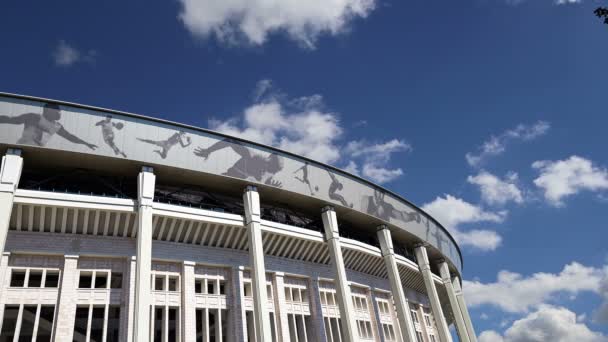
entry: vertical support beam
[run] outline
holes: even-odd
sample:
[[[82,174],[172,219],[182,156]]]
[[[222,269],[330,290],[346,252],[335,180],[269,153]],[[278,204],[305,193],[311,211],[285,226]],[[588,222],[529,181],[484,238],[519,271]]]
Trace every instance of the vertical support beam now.
[[[286,304],[285,292],[284,279],[284,272],[276,272],[273,274],[273,278],[274,288],[276,289],[274,298],[275,300],[275,315],[278,325],[278,331],[280,336],[279,341],[284,342],[292,342],[290,338],[288,319]]]
[[[441,305],[436,287],[433,279],[427,252],[425,245],[420,245],[415,248],[415,253],[418,263],[425,285],[430,302],[433,315],[435,319],[440,340],[443,342],[452,342],[451,336]]]
[[[470,342],[469,336],[459,305],[452,283],[449,267],[446,260],[439,262],[438,266],[448,297],[453,314],[455,322],[456,329],[460,340],[460,342]]]
[[[381,249],[382,256],[386,267],[390,284],[398,315],[400,332],[404,342],[415,342],[416,340],[412,318],[410,312],[409,304],[405,296],[397,266],[393,245],[391,233],[387,226],[383,225],[378,227],[377,234]]]
[[[246,341],[246,333],[247,329],[245,312],[243,304],[244,303],[243,282],[243,267],[235,267],[232,269],[231,280],[231,296],[229,304],[230,309],[229,311],[232,315],[232,319],[229,320],[230,328],[230,333],[233,337],[232,341]]]
[[[134,332],[134,342],[148,342],[150,339],[150,321],[151,299],[151,263],[153,202],[155,187],[155,176],[151,167],[143,167],[138,176],[138,215],[137,244],[136,259],[137,257],[136,274],[135,301]]]
[[[338,225],[336,214],[334,209],[328,206],[322,209],[322,219],[324,227],[325,237],[329,251],[331,262],[336,278],[335,277],[336,292],[339,306],[343,336],[343,340],[348,341],[358,341],[358,331],[354,315],[353,304],[349,283],[347,279],[341,247]]]
[[[2,323],[4,319],[4,313],[6,298],[6,291],[1,290],[8,288],[10,284],[10,280],[7,276],[8,272],[8,267],[10,255],[10,252],[5,252],[1,254],[0,261],[0,331],[2,331]]]
[[[8,149],[6,155],[2,159],[0,170],[0,254],[4,253],[6,240],[9,228],[11,214],[13,206],[14,195],[18,185],[22,171],[23,161],[21,154],[21,150],[17,149]]]
[[[315,333],[314,340],[311,336],[311,340],[318,341],[327,341],[327,333],[325,329],[319,286],[318,276],[314,275],[309,278],[308,285],[308,292],[309,300],[311,311],[311,315],[314,323],[313,326]]]
[[[123,341],[129,342],[133,342],[134,320],[135,304],[135,278],[137,265],[135,256],[132,256],[126,260],[127,272],[123,272],[123,298],[125,305],[125,318],[121,317],[120,328]]]
[[[251,269],[254,309],[256,341],[271,341],[272,337],[270,321],[267,306],[266,273],[265,268],[260,212],[260,201],[256,186],[248,186],[245,190],[243,197],[245,216],[245,225],[248,232],[249,250]]]
[[[76,301],[77,299],[76,290],[78,286],[79,277],[78,270],[78,255],[65,255],[60,288],[59,292],[58,307],[57,311],[54,337],[54,341],[58,342],[63,341],[72,341],[76,309]]]
[[[196,342],[196,310],[195,283],[195,263],[190,261],[184,261],[183,263],[181,287],[182,287],[182,303],[181,307],[182,311],[182,330],[184,335],[183,342]]]
[[[454,277],[452,280],[453,289],[454,289],[456,297],[458,301],[459,307],[463,316],[467,330],[469,338],[471,342],[477,342],[477,338],[466,304],[461,286],[460,281],[458,277]]]

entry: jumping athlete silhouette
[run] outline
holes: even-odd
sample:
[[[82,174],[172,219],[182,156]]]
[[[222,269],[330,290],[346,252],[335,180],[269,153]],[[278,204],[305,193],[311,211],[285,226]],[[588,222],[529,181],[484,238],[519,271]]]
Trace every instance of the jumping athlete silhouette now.
[[[136,138],[140,141],[160,147],[160,150],[152,151],[160,155],[162,159],[166,158],[168,153],[173,146],[179,143],[183,148],[188,147],[191,143],[191,138],[187,136],[184,131],[179,131],[170,136],[167,140],[157,141],[148,139]]]
[[[329,187],[328,194],[330,198],[331,199],[339,202],[344,206],[352,208],[353,204],[352,203],[348,204],[348,203],[344,197],[340,194],[339,194],[335,192],[343,189],[343,184],[339,182],[335,175],[328,170],[327,171],[332,181]]]
[[[303,166],[295,171],[294,170],[294,174],[299,173],[297,172],[302,171],[302,178],[301,178],[296,175],[294,178],[303,183],[307,185],[310,191],[311,195],[315,195],[309,179],[308,176],[308,163],[306,162]],[[318,187],[319,186],[315,187],[315,190],[318,191]]]
[[[400,211],[394,208],[395,207],[391,204],[384,201],[385,194],[382,191],[374,190],[374,196],[364,196],[362,205],[362,209],[369,214],[389,222],[391,218],[406,222],[415,221],[420,224],[421,217],[418,212],[413,212],[409,213],[405,211]]]
[[[120,122],[116,123],[111,121],[113,116],[109,115],[105,119],[96,123],[96,126],[101,126],[103,138],[105,143],[113,150],[116,155],[121,155],[126,158],[126,154],[117,147],[114,142],[115,135],[114,132],[114,128],[121,130],[124,126],[124,124]]]
[[[272,153],[266,157],[256,154],[252,154],[249,149],[240,142],[236,140],[227,138],[216,143],[207,148],[197,147],[194,152],[195,155],[207,160],[210,154],[216,151],[226,148],[230,148],[241,157],[223,174],[225,175],[242,179],[251,179],[269,185],[276,187],[282,187],[282,183],[272,178],[283,169],[283,159],[275,153]]]
[[[4,116],[0,115],[0,124],[4,124],[25,125],[21,137],[18,139],[17,144],[33,145],[38,146],[45,146],[51,137],[56,134],[73,143],[84,145],[93,150],[98,147],[81,139],[67,131],[59,121],[61,117],[60,107],[56,104],[48,103],[44,105],[42,114],[32,113],[25,113],[15,117]]]

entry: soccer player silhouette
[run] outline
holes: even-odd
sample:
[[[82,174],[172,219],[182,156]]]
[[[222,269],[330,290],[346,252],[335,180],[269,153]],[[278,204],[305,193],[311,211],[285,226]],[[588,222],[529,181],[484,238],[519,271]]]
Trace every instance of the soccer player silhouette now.
[[[84,145],[93,150],[98,147],[79,138],[65,129],[59,121],[61,117],[60,107],[56,104],[48,103],[44,105],[42,114],[32,113],[25,113],[18,116],[12,117],[0,115],[0,124],[24,125],[22,134],[16,143],[19,144],[41,146],[45,146],[50,139],[56,134],[73,143]]]
[[[308,163],[306,162],[303,166],[295,171],[294,170],[294,174],[299,173],[297,172],[302,171],[302,178],[296,175],[294,178],[303,183],[307,185],[310,191],[311,195],[315,195],[309,179],[308,176]],[[318,191],[318,187],[319,186],[315,187],[315,190]]]
[[[273,178],[277,173],[283,169],[283,159],[275,153],[272,153],[266,157],[256,154],[252,154],[249,149],[240,142],[233,139],[228,138],[219,141],[207,148],[197,147],[194,152],[195,155],[201,157],[206,160],[213,152],[226,148],[230,148],[241,157],[223,174],[229,176],[242,179],[249,179],[275,187],[282,187],[282,183]]]
[[[179,131],[170,136],[168,139],[160,141],[153,140],[140,138],[136,138],[139,140],[146,143],[158,146],[161,149],[152,151],[160,155],[162,159],[166,158],[168,153],[172,147],[179,143],[183,148],[188,147],[191,143],[191,138],[187,136],[184,131]]]
[[[126,154],[117,147],[114,142],[115,135],[114,132],[114,128],[121,130],[124,126],[124,124],[120,122],[112,122],[112,116],[108,115],[105,119],[100,121],[96,123],[96,126],[101,126],[103,138],[105,143],[113,150],[116,155],[121,155],[126,158]]]
[[[413,212],[409,213],[405,211],[401,211],[394,208],[393,204],[387,203],[384,199],[385,195],[382,191],[374,190],[374,196],[364,196],[362,206],[362,210],[385,221],[390,222],[391,218],[399,220],[405,223],[406,222],[415,221],[420,224],[421,218],[419,212]]]
[[[328,170],[327,171],[332,181],[330,185],[328,190],[328,194],[330,198],[331,199],[339,202],[344,206],[352,208],[354,204],[350,203],[350,205],[342,195],[336,192],[343,189],[343,184],[339,182],[335,175]]]

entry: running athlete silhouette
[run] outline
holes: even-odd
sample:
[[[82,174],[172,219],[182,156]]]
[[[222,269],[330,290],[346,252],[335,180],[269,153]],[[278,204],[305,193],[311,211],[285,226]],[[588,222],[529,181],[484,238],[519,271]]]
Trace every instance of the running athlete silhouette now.
[[[391,218],[406,222],[415,221],[420,224],[421,217],[418,212],[413,212],[409,213],[405,211],[400,211],[394,208],[395,207],[391,204],[384,201],[385,194],[382,191],[374,190],[374,196],[364,196],[363,198],[362,209],[369,214],[389,222]]]
[[[249,149],[240,142],[233,139],[227,138],[214,144],[207,148],[197,147],[194,152],[195,155],[207,160],[210,154],[216,151],[226,148],[230,148],[241,157],[223,174],[229,176],[242,179],[249,179],[276,187],[282,187],[282,183],[272,178],[283,169],[283,159],[275,153],[272,153],[266,157],[256,154],[252,154]]]
[[[115,135],[114,132],[114,128],[121,130],[124,126],[124,124],[120,122],[116,123],[111,121],[113,116],[109,115],[105,119],[96,123],[96,126],[101,126],[103,138],[105,143],[113,150],[116,155],[121,155],[126,158],[126,154],[117,147],[114,142]]]
[[[339,202],[344,206],[352,208],[354,204],[348,204],[348,203],[344,197],[340,194],[339,194],[335,192],[343,189],[343,184],[339,182],[335,175],[328,170],[327,171],[332,181],[329,187],[328,194],[330,198],[331,199]]]
[[[302,171],[302,178],[301,178],[296,175],[294,178],[303,183],[307,185],[310,191],[311,195],[315,195],[309,179],[308,176],[308,163],[306,162],[303,166],[295,171],[294,170],[294,174],[299,173],[297,172]],[[318,187],[319,186],[315,187],[315,190],[318,191]]]
[[[179,143],[183,148],[188,147],[191,143],[191,138],[187,136],[184,131],[179,131],[170,136],[167,140],[157,141],[148,139],[136,138],[139,140],[146,143],[158,146],[161,149],[152,151],[160,155],[162,159],[166,158],[168,153],[173,146]]]
[[[73,143],[84,145],[93,150],[98,147],[79,138],[66,130],[60,122],[58,122],[61,118],[61,114],[60,107],[56,104],[48,103],[44,105],[42,114],[32,113],[25,113],[18,116],[12,117],[0,115],[0,124],[5,124],[24,125],[22,136],[18,139],[17,144],[33,145],[38,146],[45,146],[51,137],[56,134]]]

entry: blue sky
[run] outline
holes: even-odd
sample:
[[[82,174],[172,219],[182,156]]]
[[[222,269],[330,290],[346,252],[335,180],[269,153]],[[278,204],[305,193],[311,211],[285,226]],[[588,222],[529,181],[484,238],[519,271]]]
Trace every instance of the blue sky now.
[[[484,341],[608,341],[608,260],[606,222],[608,203],[608,157],[606,153],[608,28],[591,12],[606,1],[569,1],[563,5],[551,0],[472,0],[458,1],[334,0],[331,7],[326,1],[244,1],[221,2],[186,0],[165,1],[37,2],[5,1],[1,10],[0,91],[59,99],[149,115],[233,133],[299,152],[374,179],[434,213],[460,240],[464,255],[465,290],[477,331]]]

